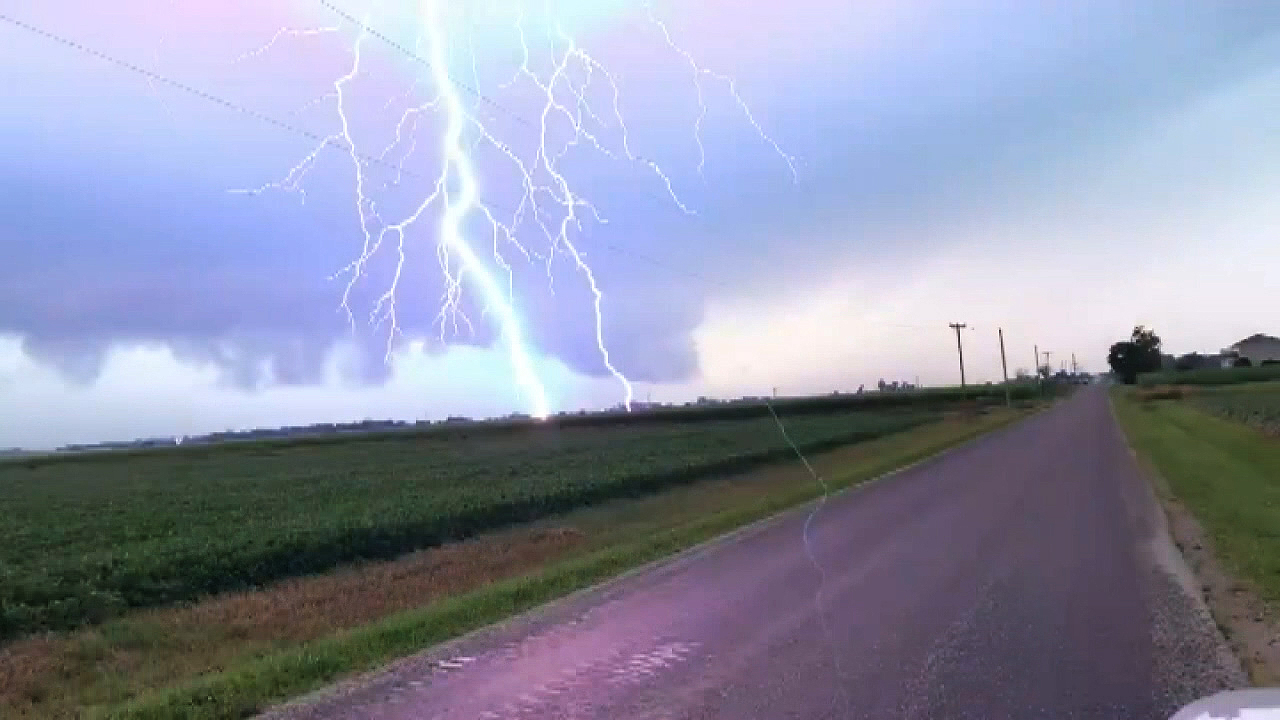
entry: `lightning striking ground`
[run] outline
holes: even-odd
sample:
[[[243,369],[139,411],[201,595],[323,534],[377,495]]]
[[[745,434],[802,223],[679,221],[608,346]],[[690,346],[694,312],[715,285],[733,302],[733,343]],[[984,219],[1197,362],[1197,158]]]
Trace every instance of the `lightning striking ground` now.
[[[436,325],[440,340],[476,329],[463,307],[464,287],[478,293],[483,316],[492,319],[506,349],[516,387],[534,417],[545,417],[550,411],[547,393],[534,368],[533,355],[518,310],[512,254],[545,267],[548,291],[555,293],[555,259],[565,258],[588,291],[595,347],[603,368],[622,388],[622,406],[630,411],[635,389],[608,349],[606,293],[580,244],[580,235],[588,225],[607,226],[608,220],[576,185],[564,159],[578,149],[639,167],[658,183],[664,200],[686,216],[697,213],[681,196],[672,177],[658,162],[636,151],[622,111],[622,92],[618,78],[558,24],[548,36],[553,56],[548,72],[534,70],[524,8],[517,3],[513,33],[519,42],[519,65],[500,91],[519,86],[536,92],[539,108],[525,117],[511,111],[480,91],[474,39],[448,26],[440,0],[415,0],[420,33],[413,51],[327,0],[316,2],[358,29],[350,70],[334,81],[332,89],[303,107],[335,106],[339,128],[322,138],[281,179],[232,192],[254,195],[273,190],[291,192],[306,200],[304,185],[324,148],[344,149],[351,161],[354,202],[362,240],[359,256],[332,276],[346,278],[340,306],[355,332],[354,290],[367,276],[370,263],[380,252],[392,252],[392,276],[369,312],[369,324],[387,331],[386,361],[390,362],[396,342],[404,337],[397,312],[398,290],[409,266],[407,248],[424,236],[432,236],[443,285]],[[389,99],[382,111],[420,91],[432,97],[401,112],[393,139],[380,150],[364,154],[352,130],[350,84],[362,74],[361,55],[372,36],[427,69],[403,94]],[[691,66],[700,111],[693,124],[701,175],[707,158],[701,137],[707,110],[707,78],[722,83],[746,120],[796,177],[795,161],[762,129],[730,77],[702,67],[646,4],[647,18],[665,45]],[[502,207],[482,198],[473,154],[478,148],[494,151],[519,192],[513,207]],[[376,197],[379,192],[407,186],[421,193],[412,210],[394,221]],[[535,139],[526,147],[506,141],[490,117],[481,117],[480,104],[533,130]],[[283,40],[332,34],[334,27],[282,28],[263,45],[235,59],[239,62],[262,55]],[[439,172],[430,174],[413,171],[424,131],[437,134]],[[462,50],[470,55],[470,84],[450,73],[450,53]],[[379,184],[369,178],[370,159],[395,168],[395,176]],[[477,224],[483,226],[487,252],[478,252]],[[594,107],[588,95],[602,92],[608,107]],[[462,101],[465,93],[482,102],[473,108]],[[424,227],[428,218],[435,218],[434,231]]]
[[[781,435],[788,446],[795,454],[810,476],[821,487],[822,495],[808,515],[802,528],[802,540],[807,557],[819,575],[819,581],[814,597],[815,605],[829,645],[829,649],[838,678],[836,700],[842,702],[847,710],[849,700],[845,687],[845,673],[839,658],[839,654],[832,641],[832,637],[823,600],[823,593],[826,583],[827,575],[818,558],[812,542],[811,529],[813,522],[830,498],[830,487],[822,476],[813,466],[791,437],[771,401],[766,398],[765,404]]]

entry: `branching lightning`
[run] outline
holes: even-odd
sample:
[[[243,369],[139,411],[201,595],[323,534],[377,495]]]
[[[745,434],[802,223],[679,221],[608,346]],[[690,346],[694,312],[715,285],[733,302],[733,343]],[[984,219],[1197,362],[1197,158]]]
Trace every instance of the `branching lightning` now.
[[[338,32],[339,27],[334,26],[330,27],[310,28],[280,28],[265,44],[246,52],[236,58],[233,63],[239,63],[252,58],[260,56],[271,50],[278,42],[285,38],[310,37]]]
[[[827,576],[815,551],[811,531],[813,522],[830,498],[830,488],[826,481],[811,463],[791,437],[772,403],[766,398],[765,403],[770,415],[776,424],[786,444],[795,454],[809,475],[821,487],[822,495],[807,516],[802,528],[802,540],[807,557],[819,575],[818,586],[815,591],[814,600],[817,612],[838,678],[836,685],[836,700],[848,704],[844,674],[838,650],[834,644],[833,635],[828,621],[823,599]]]
[[[523,8],[517,7],[513,33],[519,42],[520,64],[498,92],[519,86],[536,92],[540,107],[528,116],[516,115],[480,92],[474,39],[449,29],[440,0],[416,0],[420,25],[416,51],[401,46],[327,0],[318,3],[359,30],[352,48],[351,68],[333,82],[331,89],[299,110],[333,104],[339,127],[319,140],[281,179],[230,192],[255,195],[274,190],[296,193],[305,203],[304,183],[326,147],[345,150],[353,170],[353,193],[362,241],[359,256],[332,276],[347,278],[340,305],[354,331],[353,293],[377,254],[389,247],[394,261],[389,283],[374,302],[368,321],[387,330],[386,358],[389,363],[396,340],[403,337],[397,313],[397,293],[408,264],[406,248],[424,235],[432,238],[444,286],[436,319],[440,341],[475,327],[463,308],[464,286],[478,293],[483,316],[494,321],[507,351],[516,386],[536,418],[550,413],[546,390],[538,377],[517,306],[511,252],[544,266],[550,291],[555,292],[555,258],[566,257],[589,292],[595,343],[602,367],[622,386],[622,405],[630,410],[635,391],[610,353],[605,328],[606,306],[604,290],[580,245],[579,234],[590,224],[608,224],[596,205],[578,190],[563,162],[571,153],[584,150],[639,167],[654,178],[673,207],[690,216],[696,213],[679,193],[671,176],[659,163],[635,151],[622,109],[622,92],[618,78],[557,24],[551,37],[552,63],[548,72],[535,71]],[[350,84],[362,75],[362,55],[371,36],[421,64],[427,71],[402,94],[389,98],[382,111],[407,104],[395,125],[395,137],[379,151],[364,154],[352,128]],[[700,175],[707,159],[702,136],[706,114],[706,79],[722,82],[737,107],[766,144],[782,158],[795,179],[795,163],[761,127],[729,77],[703,67],[675,41],[669,29],[646,4],[647,16],[663,42],[692,68],[699,109],[694,128]],[[513,208],[498,206],[481,196],[475,154],[478,149],[493,150],[520,191]],[[479,111],[480,104],[511,117],[535,132],[531,148],[513,147]],[[420,197],[404,216],[391,219],[374,196],[393,187],[408,187],[406,180],[421,181]],[[412,164],[424,125],[437,133],[439,172],[422,173]],[[282,40],[335,33],[336,27],[282,28],[264,44],[236,58],[238,63],[264,54]],[[470,54],[470,85],[450,73],[450,52],[460,50]],[[395,168],[395,176],[378,184],[367,172],[372,161]],[[472,236],[482,226],[491,250],[482,256]],[[589,96],[594,88],[608,99],[608,108],[594,108]],[[409,98],[425,91],[431,98],[415,105]],[[483,102],[472,108],[462,101],[465,93]]]
[[[685,59],[693,73],[700,108],[700,112],[695,124],[695,137],[699,152],[698,172],[702,174],[705,164],[705,149],[702,138],[702,124],[707,113],[704,97],[703,78],[708,77],[724,84],[732,98],[744,116],[762,140],[766,142],[786,163],[792,175],[793,181],[798,180],[798,172],[795,165],[795,158],[785,152],[773,138],[768,135],[756,119],[749,106],[738,92],[736,81],[731,77],[702,67],[690,53],[675,43],[666,24],[655,15],[651,4],[646,1],[645,5],[651,23],[659,29],[668,47]]]

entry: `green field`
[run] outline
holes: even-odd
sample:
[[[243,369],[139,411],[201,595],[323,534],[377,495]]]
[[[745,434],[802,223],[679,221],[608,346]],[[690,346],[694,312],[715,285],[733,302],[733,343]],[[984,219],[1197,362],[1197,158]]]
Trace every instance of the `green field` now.
[[[1122,390],[1115,395],[1117,413],[1134,447],[1151,461],[1167,481],[1170,490],[1197,518],[1211,538],[1215,553],[1235,577],[1250,581],[1267,601],[1280,608],[1280,441],[1242,422],[1212,415],[1201,407],[1217,407],[1228,415],[1241,412],[1262,397],[1273,411],[1280,397],[1274,386],[1242,388],[1218,388],[1186,394],[1186,399],[1140,400],[1141,394]]]
[[[1226,419],[1246,424],[1270,434],[1280,434],[1280,381],[1245,385],[1233,385],[1203,389],[1187,395],[1188,400],[1202,410]]]
[[[1138,375],[1137,384],[1144,387],[1163,385],[1230,385],[1280,380],[1280,365],[1266,365],[1257,367],[1154,372]]]
[[[384,558],[616,497],[632,496],[786,457],[791,453],[772,418],[757,405],[754,417],[637,423],[606,426],[514,425],[498,431],[465,427],[318,441],[243,443],[142,452],[72,456],[0,464],[0,596],[0,638],[97,622],[131,608],[169,605],[228,590],[255,587],[286,577],[321,572],[355,559]],[[793,439],[808,453],[911,428],[937,417],[938,395],[927,401],[900,399],[907,407],[857,410],[781,412]]]

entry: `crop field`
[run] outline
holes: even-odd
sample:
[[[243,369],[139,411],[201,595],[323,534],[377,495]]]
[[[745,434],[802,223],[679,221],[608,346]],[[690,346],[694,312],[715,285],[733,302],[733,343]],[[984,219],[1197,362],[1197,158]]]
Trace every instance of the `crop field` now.
[[[611,498],[649,493],[665,487],[785,458],[793,453],[769,414],[752,417],[577,427],[533,424],[490,433],[466,427],[298,442],[280,441],[32,459],[0,463],[0,635],[0,639],[101,621],[128,609],[181,603],[215,592],[254,587],[287,577],[324,571],[351,560],[385,558]],[[905,430],[938,417],[933,402],[875,409],[793,413],[781,410],[789,435],[807,453]]]
[[[1203,389],[1188,396],[1197,407],[1220,417],[1249,425],[1272,434],[1280,435],[1280,382],[1246,384]]]
[[[1280,380],[1280,365],[1266,365],[1255,367],[1214,369],[1179,371],[1163,371],[1139,375],[1137,382],[1139,386],[1148,387],[1163,385],[1232,385]]]

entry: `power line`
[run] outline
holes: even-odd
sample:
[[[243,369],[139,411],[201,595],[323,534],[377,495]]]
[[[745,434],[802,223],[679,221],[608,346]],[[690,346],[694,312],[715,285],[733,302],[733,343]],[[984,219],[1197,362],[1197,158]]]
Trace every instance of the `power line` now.
[[[430,68],[432,63],[388,36],[353,16],[341,8],[331,3],[327,0],[318,0],[319,4],[344,20],[354,25],[367,34],[381,41],[390,47],[402,53],[415,62]],[[533,122],[498,103],[467,83],[458,79],[446,70],[446,76],[458,87],[494,108],[506,114],[525,126],[534,127]]]
[[[0,14],[0,20],[35,35],[78,51],[125,70],[235,112],[288,132],[294,133],[326,146],[331,146],[350,151],[355,151],[349,145],[318,134],[258,111],[127,61],[107,54],[78,42],[45,30],[7,15]],[[398,169],[396,165],[376,157],[357,153],[357,157],[371,164],[381,165],[393,169]],[[423,177],[406,170],[404,174],[413,177]]]
[[[0,12],[0,21],[44,39],[94,58],[113,66],[286,132],[301,136],[322,146],[345,150],[366,163],[395,170],[404,176],[421,180],[426,176],[378,157],[361,153],[346,142],[323,136],[163,74],[111,55],[66,37]],[[630,256],[666,270],[731,290],[739,289],[728,282],[719,281],[680,265],[675,265],[638,251],[605,241],[595,241],[599,247],[617,254]],[[867,324],[917,330],[927,329],[928,326],[864,320]],[[428,63],[371,28],[369,32],[416,58],[423,63]],[[324,0],[319,1],[353,22],[359,22]],[[515,209],[490,202],[489,207],[515,214]],[[512,112],[503,110],[519,120],[527,123]],[[484,96],[472,90],[479,98]],[[493,103],[498,109],[503,106]]]
[[[111,65],[271,126],[306,138],[320,145],[352,152],[364,162],[394,170],[407,177],[423,180],[426,176],[378,157],[361,153],[347,143],[323,136],[194,86],[105,53],[81,43],[4,14],[0,13],[0,21],[45,39],[95,58]],[[684,268],[677,268],[637,251],[610,243],[599,243],[605,248],[619,254],[630,255],[672,271],[681,272],[706,280],[710,280]],[[514,214],[515,209],[498,204],[488,203],[491,207]]]

